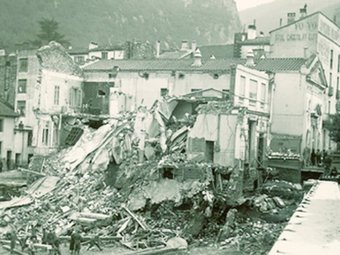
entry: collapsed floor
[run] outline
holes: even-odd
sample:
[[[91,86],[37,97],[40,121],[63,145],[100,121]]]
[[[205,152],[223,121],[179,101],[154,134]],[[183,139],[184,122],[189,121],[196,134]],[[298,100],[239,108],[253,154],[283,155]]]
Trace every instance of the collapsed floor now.
[[[178,236],[186,240],[191,247],[200,246],[217,246],[221,249],[234,249],[244,254],[266,254],[300,201],[303,192],[299,186],[281,181],[268,182],[256,191],[242,196],[242,171],[215,166],[202,162],[188,161],[183,153],[186,125],[182,125],[169,135],[160,134],[159,143],[151,138],[146,142],[149,153],[147,158],[140,160],[140,140],[134,138],[135,122],[130,120],[136,116],[127,115],[123,118],[112,121],[95,131],[86,131],[76,145],[46,158],[40,172],[39,179],[33,172],[30,176],[30,180],[35,181],[28,189],[21,189],[21,196],[0,204],[1,232],[5,232],[13,225],[21,237],[29,236],[34,228],[41,238],[42,227],[54,226],[58,235],[66,240],[73,226],[79,224],[82,228],[82,235],[88,238],[98,233],[105,242],[111,242],[131,250],[137,250],[164,246],[169,239]],[[216,182],[216,172],[224,178]],[[28,171],[37,171],[34,165]]]

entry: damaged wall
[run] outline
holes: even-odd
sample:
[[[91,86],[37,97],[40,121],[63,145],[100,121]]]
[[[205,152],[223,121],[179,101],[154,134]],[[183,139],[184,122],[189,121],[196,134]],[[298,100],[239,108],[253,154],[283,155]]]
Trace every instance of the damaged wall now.
[[[228,91],[230,88],[230,73],[221,73],[214,77],[214,72],[206,73],[195,71],[176,71],[178,72],[148,70],[142,71],[134,70],[136,71],[119,71],[117,77],[111,78],[108,71],[90,71],[86,72],[86,83],[97,83],[98,90],[101,85],[100,84],[105,83],[109,84],[118,91],[123,93],[130,97],[133,105],[131,110],[135,109],[142,104],[150,108],[156,100],[161,98],[165,94],[172,96],[181,96],[192,92],[192,91],[211,88],[222,91]],[[86,100],[92,100],[96,101],[96,93],[86,93]]]
[[[59,144],[59,115],[63,113],[71,113],[80,112],[82,104],[82,88],[83,74],[81,69],[76,65],[63,47],[59,43],[52,42],[38,50],[26,50],[18,52],[18,71],[17,92],[20,80],[26,80],[26,89],[21,93],[17,93],[16,98],[16,109],[20,111],[21,115],[17,123],[23,122],[24,126],[33,129],[33,134],[32,145],[35,153],[40,154],[45,154],[56,148]],[[22,68],[24,62],[26,68]],[[20,146],[27,146],[26,144]]]
[[[209,114],[200,114],[197,118],[196,122],[189,134],[188,143],[188,158],[191,159],[198,157],[203,158],[209,161],[212,157],[214,163],[224,166],[234,166],[235,156],[236,131],[238,127],[237,122],[238,122],[237,115],[227,115],[221,114],[217,115]]]

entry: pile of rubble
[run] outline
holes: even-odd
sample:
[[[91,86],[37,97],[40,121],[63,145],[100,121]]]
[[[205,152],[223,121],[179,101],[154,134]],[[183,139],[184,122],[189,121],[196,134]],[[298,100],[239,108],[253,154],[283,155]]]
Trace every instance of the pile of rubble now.
[[[30,235],[31,231],[37,231],[39,239],[42,235],[42,228],[49,226],[54,226],[58,235],[62,238],[69,235],[73,226],[80,225],[85,239],[98,233],[102,240],[116,243],[133,250],[156,248],[165,245],[169,248],[168,240],[180,236],[195,244],[200,238],[225,247],[241,242],[245,245],[252,237],[247,234],[256,228],[253,221],[242,222],[242,213],[229,209],[243,205],[255,208],[264,213],[273,212],[283,209],[289,203],[286,199],[296,199],[298,189],[289,183],[275,182],[263,186],[260,194],[248,199],[242,198],[242,172],[237,169],[225,168],[202,162],[188,161],[184,153],[186,137],[194,119],[188,117],[186,121],[170,121],[171,113],[169,105],[158,102],[151,111],[141,108],[135,113],[126,113],[95,130],[85,129],[82,136],[74,146],[51,155],[43,161],[43,165],[38,169],[29,169],[27,172],[39,177],[22,196],[0,204],[0,218],[4,225],[12,225],[23,235]],[[276,229],[263,223],[264,230],[258,230],[264,235],[276,236],[271,231]]]

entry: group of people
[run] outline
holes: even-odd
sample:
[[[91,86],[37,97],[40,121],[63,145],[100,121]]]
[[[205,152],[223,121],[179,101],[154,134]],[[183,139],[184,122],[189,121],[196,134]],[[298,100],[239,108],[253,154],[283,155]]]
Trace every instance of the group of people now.
[[[320,167],[325,166],[330,163],[329,161],[331,160],[326,150],[324,150],[320,151],[319,149],[315,150],[314,147],[311,151],[308,147],[306,147],[303,152],[304,164],[306,166],[316,166]]]
[[[57,236],[53,227],[42,227],[42,236],[38,238],[37,230],[38,226],[30,226],[27,232],[23,230],[16,231],[13,227],[10,233],[8,233],[8,238],[10,241],[10,250],[11,254],[14,254],[14,250],[17,242],[18,241],[21,247],[21,251],[26,250],[29,255],[35,255],[35,249],[34,244],[39,243],[49,245],[49,254],[56,254],[61,255],[60,248],[60,242]]]
[[[42,236],[38,237],[36,227],[31,226],[29,229],[28,234],[23,234],[27,232],[22,231],[24,230],[16,231],[14,227],[7,235],[7,237],[10,241],[10,253],[15,254],[14,250],[18,241],[22,251],[26,251],[30,255],[36,255],[36,250],[34,244],[40,243],[48,245],[48,255],[61,255],[60,246],[60,240],[56,233],[55,228],[51,227],[42,227]],[[79,255],[82,243],[84,241],[80,231],[80,227],[76,226],[70,233],[70,240],[69,247],[71,255]],[[83,243],[89,245],[87,249],[88,250],[95,246],[100,250],[102,250],[99,235],[94,235],[91,239]]]

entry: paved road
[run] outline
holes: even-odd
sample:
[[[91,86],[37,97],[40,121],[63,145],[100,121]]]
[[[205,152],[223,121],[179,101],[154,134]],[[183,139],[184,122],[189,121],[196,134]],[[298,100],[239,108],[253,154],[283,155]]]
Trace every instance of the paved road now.
[[[340,255],[340,198],[339,185],[335,182],[319,181],[306,196],[295,213],[294,213],[285,229],[276,242],[269,254],[270,255],[286,254],[289,255],[319,255],[329,254]]]

